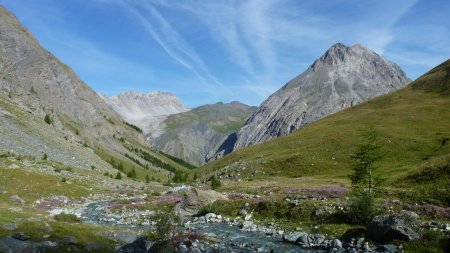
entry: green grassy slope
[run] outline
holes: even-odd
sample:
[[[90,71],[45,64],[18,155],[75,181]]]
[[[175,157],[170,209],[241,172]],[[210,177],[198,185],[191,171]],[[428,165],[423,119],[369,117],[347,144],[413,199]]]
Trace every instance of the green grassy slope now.
[[[413,183],[420,183],[416,180],[411,180],[428,171],[432,168],[442,171],[446,188],[445,180],[448,176],[450,160],[450,106],[449,85],[450,60],[448,60],[403,89],[390,94],[378,97],[370,101],[345,110],[306,126],[294,133],[269,142],[241,149],[219,160],[210,163],[198,169],[197,174],[205,177],[231,170],[239,170],[243,178],[267,178],[271,176],[335,178],[345,178],[350,172],[353,163],[350,158],[359,144],[364,143],[363,133],[372,127],[379,133],[380,143],[385,154],[383,160],[378,163],[378,172],[388,185],[394,182]]]
[[[233,102],[228,104],[220,103],[202,106],[193,109],[187,112],[177,114],[169,116],[165,121],[166,127],[166,131],[174,131],[185,126],[197,123],[203,123],[208,124],[208,126],[219,133],[226,134],[237,130],[244,125],[245,121],[256,108],[254,107],[247,106],[237,102]]]

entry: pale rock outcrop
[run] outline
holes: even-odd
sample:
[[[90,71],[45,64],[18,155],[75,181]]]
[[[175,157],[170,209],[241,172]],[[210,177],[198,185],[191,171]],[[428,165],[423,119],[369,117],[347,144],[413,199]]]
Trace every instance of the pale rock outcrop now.
[[[220,200],[229,200],[226,196],[220,193],[213,190],[202,190],[193,188],[186,193],[185,194],[181,202],[177,204],[174,208],[175,213],[181,216],[192,216],[197,214],[205,205],[213,203]]]
[[[155,138],[161,135],[164,127],[163,121],[170,115],[188,111],[190,110],[173,94],[166,92],[159,92],[139,93],[132,90],[109,97],[101,94],[102,99],[107,103],[128,122],[133,124],[141,128],[145,134],[149,134],[149,137]]]

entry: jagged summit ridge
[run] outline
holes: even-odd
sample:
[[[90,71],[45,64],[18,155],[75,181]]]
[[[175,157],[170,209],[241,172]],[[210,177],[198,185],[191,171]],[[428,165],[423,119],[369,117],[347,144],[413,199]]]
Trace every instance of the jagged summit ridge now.
[[[188,111],[189,109],[182,103],[180,99],[173,94],[168,92],[157,92],[141,93],[134,91],[127,91],[110,97],[102,96],[103,99],[117,112],[127,121],[138,126],[143,129],[144,133],[151,138],[159,136],[163,127],[162,122],[166,117],[170,115]]]
[[[288,134],[307,124],[322,118],[343,109],[368,100],[374,97],[394,91],[407,85],[410,81],[400,67],[393,63],[386,60],[381,56],[365,47],[357,44],[350,47],[338,42],[329,49],[304,72],[289,82],[263,102],[256,112],[251,116],[245,125],[238,131],[237,136],[233,135],[234,142],[226,140],[227,145],[222,145],[213,158],[218,158],[232,150],[251,145],[264,142],[277,137]],[[228,147],[232,143],[233,147]]]
[[[168,92],[157,92],[141,93],[133,91],[128,91],[109,97],[103,96],[104,99],[120,114],[127,120],[135,121],[150,116],[157,116],[168,115],[190,110],[173,94]]]

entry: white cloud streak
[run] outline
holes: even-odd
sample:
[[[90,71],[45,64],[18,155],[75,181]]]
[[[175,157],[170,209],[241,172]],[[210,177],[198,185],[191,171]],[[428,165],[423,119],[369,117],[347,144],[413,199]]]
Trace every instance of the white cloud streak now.
[[[151,3],[144,1],[120,1],[121,5],[129,11],[134,16],[153,38],[164,50],[169,56],[193,73],[196,76],[207,85],[212,85],[212,84],[221,86],[223,85],[209,70],[201,58],[195,51],[182,37],[177,31],[158,11]]]
[[[245,1],[166,1],[154,0],[150,1],[112,0],[97,0],[118,3],[132,14],[169,56],[190,71],[207,85],[217,84],[223,86],[216,76],[211,73],[208,67],[208,63],[193,48],[167,17],[163,16],[158,9],[181,11],[188,14],[201,25],[207,28],[211,36],[222,48],[228,56],[228,62],[240,68],[239,73],[232,73],[239,84],[227,84],[227,89],[220,89],[220,93],[228,89],[228,95],[234,92],[239,85],[263,98],[281,86],[279,74],[291,73],[292,77],[298,74],[297,69],[285,71],[285,64],[299,62],[304,59],[293,59],[286,50],[295,50],[306,55],[312,52],[322,50],[337,42],[348,40],[349,34],[353,35],[354,43],[362,43],[383,55],[387,47],[395,38],[391,28],[417,1],[397,4],[389,11],[378,10],[363,20],[355,20],[356,25],[347,22],[337,29],[333,25],[333,16],[320,13],[309,14],[309,10],[319,3],[309,3],[301,6],[294,10],[289,8],[295,2],[282,0],[266,1],[251,0]],[[362,8],[370,8],[370,5],[361,4]],[[211,93],[214,88],[207,88]],[[266,88],[257,90],[258,86]],[[381,4],[374,7],[384,6]]]
[[[142,29],[143,33],[157,43],[149,44],[149,49],[160,48],[175,62],[193,74],[188,76],[182,71],[169,82],[179,83],[181,92],[198,92],[202,90],[213,99],[232,97],[244,100],[251,96],[254,104],[265,98],[290,79],[296,76],[333,44],[339,42],[350,45],[360,43],[403,66],[419,66],[433,67],[448,51],[449,27],[444,24],[429,26],[418,24],[408,26],[410,31],[399,29],[398,24],[418,4],[419,0],[408,0],[394,1],[389,0],[369,1],[350,0],[342,1],[318,1],[274,0],[229,0],[225,1],[207,0],[96,0],[96,2],[121,7]],[[95,44],[75,41],[73,45],[80,48],[104,62],[113,62],[108,66],[92,66],[103,73],[121,67],[126,69],[139,68],[134,63],[95,48]],[[414,37],[414,33],[427,33],[427,38]],[[422,48],[417,52],[412,52],[411,45]],[[201,81],[190,90],[197,79]],[[419,41],[415,45],[412,41]]]

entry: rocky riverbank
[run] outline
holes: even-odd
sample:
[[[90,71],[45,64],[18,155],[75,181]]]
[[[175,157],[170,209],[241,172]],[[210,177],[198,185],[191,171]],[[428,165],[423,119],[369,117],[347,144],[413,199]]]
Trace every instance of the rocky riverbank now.
[[[70,214],[80,218],[85,223],[110,228],[109,231],[101,231],[96,235],[116,241],[117,253],[132,252],[153,252],[157,249],[169,252],[305,252],[385,252],[392,253],[404,251],[401,241],[418,240],[425,231],[436,231],[450,236],[450,225],[435,221],[421,221],[418,215],[412,212],[404,211],[389,215],[376,217],[367,227],[367,231],[350,237],[340,238],[316,231],[302,230],[301,225],[293,231],[285,229],[276,222],[270,223],[261,223],[254,217],[253,212],[242,208],[236,216],[232,217],[217,213],[205,213],[203,207],[217,200],[228,201],[232,195],[183,187],[176,187],[155,195],[143,194],[130,195],[120,193],[92,195],[82,200],[75,201],[63,196],[56,196],[38,199],[32,207],[49,213],[52,218],[62,213]],[[47,250],[70,249],[75,252],[93,252],[105,246],[100,243],[80,246],[77,237],[67,234],[58,238],[41,236],[41,241],[31,240],[27,233],[20,233],[20,227],[10,225],[15,233],[0,239],[0,252],[43,252]],[[156,230],[158,214],[166,212],[189,213],[195,216],[183,216],[173,233],[168,239],[150,239],[146,234]],[[19,196],[11,196],[18,204],[22,203]],[[104,252],[112,252],[106,246]],[[199,211],[203,211],[203,215],[198,215]],[[396,240],[395,245],[389,242]],[[172,212],[167,207],[173,208]]]

